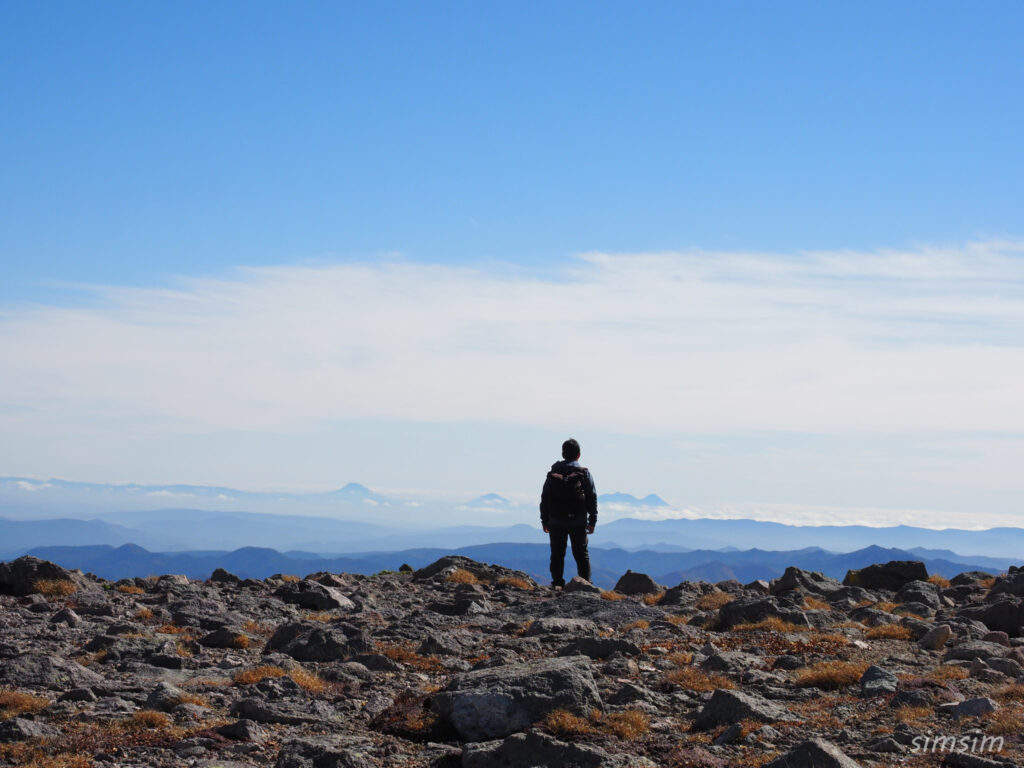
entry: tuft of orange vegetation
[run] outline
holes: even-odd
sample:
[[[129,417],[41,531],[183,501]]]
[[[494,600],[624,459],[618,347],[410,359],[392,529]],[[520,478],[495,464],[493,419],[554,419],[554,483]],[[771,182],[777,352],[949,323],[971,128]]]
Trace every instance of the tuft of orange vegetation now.
[[[39,747],[30,743],[0,745],[0,758],[20,768],[94,768],[93,758],[80,754],[48,754]]]
[[[440,668],[440,660],[435,656],[426,657],[418,653],[408,644],[393,644],[377,641],[376,646],[379,653],[392,660],[422,671],[434,671]]]
[[[686,614],[681,615],[669,615],[665,617],[665,620],[670,623],[677,626],[687,624],[692,615]]]
[[[624,710],[626,711],[607,714],[600,719],[600,725],[602,730],[611,734],[622,740],[635,740],[647,734],[650,729],[650,716],[646,713],[639,710]]]
[[[908,628],[898,624],[884,624],[872,628],[867,631],[864,636],[869,639],[914,640],[914,633]]]
[[[732,631],[741,632],[770,631],[784,633],[801,632],[805,632],[809,631],[810,627],[800,627],[790,622],[787,622],[775,616],[770,616],[755,622],[745,622],[732,627]]]
[[[969,673],[966,668],[956,665],[940,665],[935,668],[924,677],[937,682],[942,682],[950,680],[961,680],[969,677]]]
[[[183,640],[178,640],[175,644],[175,649],[178,655],[184,658],[192,658],[193,653],[187,642]]]
[[[797,671],[795,684],[800,687],[814,687],[828,690],[840,688],[857,683],[867,668],[867,664],[837,660],[820,661]]]
[[[831,610],[831,605],[825,601],[813,595],[804,596],[804,604],[805,608],[813,610]]]
[[[503,577],[498,580],[498,584],[509,586],[514,588],[528,591],[534,589],[534,586],[528,581],[519,577]]]
[[[288,674],[291,679],[302,688],[308,692],[314,694],[322,693],[327,688],[327,683],[316,674],[299,666],[297,666],[290,670]]]
[[[549,712],[543,721],[543,726],[552,734],[558,736],[568,736],[592,733],[594,729],[590,722],[584,718],[574,714],[562,707]]]
[[[997,710],[989,715],[986,727],[986,732],[1000,736],[1018,736],[1024,729],[1024,710],[1018,705],[1013,705]]]
[[[950,581],[944,577],[937,574],[933,574],[928,577],[927,581],[931,583],[936,584],[939,588],[944,589],[950,587]]]
[[[300,578],[297,576],[289,574],[281,574],[279,577],[281,580],[287,583],[292,583],[300,581]]]
[[[248,620],[243,624],[242,629],[248,633],[263,636],[270,636],[276,631],[275,627],[252,620]]]
[[[64,597],[74,593],[78,590],[77,585],[72,581],[68,579],[41,579],[33,582],[33,589],[38,593],[50,599],[60,597]]]
[[[849,645],[849,639],[843,635],[835,633],[821,633],[816,631],[812,631],[811,643],[820,645],[824,644],[832,647]]]
[[[251,639],[247,636],[243,634],[237,634],[232,638],[230,643],[233,648],[244,650],[249,648],[251,645]]]
[[[172,623],[168,623],[161,626],[156,629],[155,632],[161,634],[183,635],[189,633],[189,628],[185,627],[180,627]]]
[[[904,705],[894,709],[893,713],[897,722],[910,724],[917,723],[929,717],[933,714],[933,708],[922,705]]]
[[[138,621],[143,622],[147,622],[152,620],[154,616],[153,611],[147,607],[142,607],[134,614],[134,618]]]
[[[614,601],[620,601],[625,599],[625,595],[614,591],[608,590],[602,590],[600,593],[600,597],[605,600]]]
[[[1024,683],[1015,682],[998,689],[995,693],[995,697],[998,701],[1005,702],[1020,702],[1024,703]]]
[[[480,579],[474,574],[468,570],[460,568],[456,568],[446,576],[446,581],[451,583],[464,584],[475,584],[480,583]]]
[[[135,595],[140,595],[146,592],[140,587],[133,585],[121,585],[116,587],[117,591],[124,594]]]
[[[210,708],[210,704],[200,695],[185,692],[176,697],[176,705],[187,704],[191,704],[206,708]]]
[[[0,690],[0,719],[5,719],[26,713],[36,713],[49,706],[51,702],[47,699],[30,694],[12,690]]]
[[[681,651],[677,651],[667,655],[666,658],[669,662],[678,667],[682,667],[690,665],[693,659],[693,653]]]
[[[705,692],[717,689],[733,689],[737,687],[733,681],[721,674],[715,674],[709,675],[701,670],[691,666],[669,671],[666,676],[669,681],[687,690],[697,692]]]
[[[317,611],[304,614],[303,617],[304,620],[312,621],[322,623],[328,623],[336,618],[336,616],[326,611]]]
[[[619,630],[624,633],[636,629],[648,629],[650,625],[649,621],[640,619],[624,625]]]
[[[696,607],[702,611],[707,611],[716,610],[735,599],[732,595],[720,590],[715,591],[701,596],[696,602]]]
[[[662,598],[664,593],[660,593],[656,594],[651,594],[645,595],[642,599],[643,603],[649,606],[653,606],[659,604]]]
[[[240,670],[233,678],[235,685],[250,685],[255,684],[267,678],[278,678],[286,676],[286,671],[281,667],[269,665],[264,665],[256,667]]]
[[[131,729],[164,729],[170,727],[171,723],[170,717],[164,713],[152,710],[139,710],[134,713],[130,719],[126,722],[126,726]]]
[[[884,612],[892,613],[900,604],[889,601],[881,601],[871,605],[871,607]]]

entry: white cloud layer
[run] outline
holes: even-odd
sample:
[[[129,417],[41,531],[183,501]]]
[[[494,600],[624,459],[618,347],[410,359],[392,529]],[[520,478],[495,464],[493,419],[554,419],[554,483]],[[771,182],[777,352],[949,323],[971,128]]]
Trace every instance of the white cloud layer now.
[[[402,261],[248,269],[220,279],[187,280],[178,289],[100,288],[90,306],[9,308],[0,313],[0,422],[14,431],[73,423],[194,432],[233,430],[294,432],[345,419],[482,422],[553,426],[579,424],[628,433],[755,431],[917,433],[922,431],[1024,433],[1024,244],[984,243],[946,249],[785,255],[748,253],[587,254],[557,274],[540,276],[514,270],[427,265]]]

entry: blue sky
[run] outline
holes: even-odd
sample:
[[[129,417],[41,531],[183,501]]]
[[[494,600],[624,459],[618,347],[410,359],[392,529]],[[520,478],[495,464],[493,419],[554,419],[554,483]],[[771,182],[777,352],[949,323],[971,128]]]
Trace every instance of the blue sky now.
[[[0,6],[0,474],[107,481],[200,482],[268,487],[329,487],[349,481],[433,491],[531,493],[536,474],[566,431],[585,438],[603,489],[662,494],[680,506],[744,503],[933,509],[966,516],[983,506],[1014,515],[1021,488],[1009,475],[1022,450],[1019,396],[1006,384],[1018,370],[1020,350],[1024,63],[1019,55],[1024,9],[1019,3],[647,3],[302,3],[110,3],[7,4]],[[567,357],[545,337],[561,333],[573,350]]]

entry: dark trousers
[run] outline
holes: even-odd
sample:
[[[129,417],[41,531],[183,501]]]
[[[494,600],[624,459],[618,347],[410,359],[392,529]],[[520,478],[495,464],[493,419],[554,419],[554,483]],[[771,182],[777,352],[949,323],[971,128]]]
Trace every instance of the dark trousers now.
[[[563,574],[567,540],[571,540],[572,553],[576,563],[578,576],[589,581],[591,577],[591,570],[587,542],[587,532],[585,527],[559,528],[552,527],[549,534],[550,538],[551,554],[550,567],[553,584],[560,585],[564,584]]]

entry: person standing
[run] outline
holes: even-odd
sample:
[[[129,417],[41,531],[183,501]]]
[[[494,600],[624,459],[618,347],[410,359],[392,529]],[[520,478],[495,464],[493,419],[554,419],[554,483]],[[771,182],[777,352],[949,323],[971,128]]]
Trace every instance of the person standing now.
[[[590,471],[579,463],[581,452],[579,444],[575,439],[567,439],[562,446],[562,460],[554,463],[547,475],[542,491],[540,505],[540,517],[544,532],[549,534],[551,551],[550,568],[553,588],[564,587],[564,564],[567,542],[571,542],[572,553],[576,563],[578,576],[589,581],[592,576],[586,535],[594,533],[597,517],[597,501],[596,488]]]

